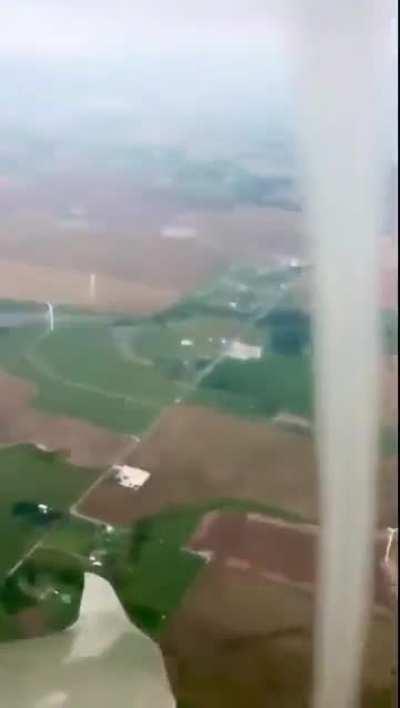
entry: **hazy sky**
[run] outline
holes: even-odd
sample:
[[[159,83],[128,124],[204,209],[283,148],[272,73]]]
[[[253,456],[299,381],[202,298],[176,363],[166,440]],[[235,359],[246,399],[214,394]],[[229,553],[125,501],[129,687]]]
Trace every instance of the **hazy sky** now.
[[[59,56],[123,53],[138,49],[152,52],[163,48],[212,43],[251,45],[258,42],[276,52],[281,51],[283,39],[276,7],[280,4],[272,0],[237,0],[213,2],[209,0],[155,0],[149,2],[126,0],[16,0],[12,2],[4,2],[0,8],[1,52]]]
[[[126,131],[129,124],[137,127],[138,139],[145,139],[142,128],[146,123],[146,134],[157,136],[190,134],[199,139],[209,130],[212,122],[216,140],[246,133],[266,132],[285,131],[293,118],[291,81],[292,61],[291,25],[299,0],[126,0],[4,0],[0,5],[0,68],[2,72],[2,112],[0,119],[3,126],[23,125],[35,132],[48,130],[62,137],[72,124],[80,125],[81,135],[86,130],[103,131],[104,140],[109,136],[109,116],[125,116],[125,125],[115,123],[117,130]],[[324,0],[302,0],[310,6]]]
[[[101,136],[105,143],[113,137],[111,129],[139,140],[165,140],[203,143],[204,138],[216,142],[241,140],[243,136],[284,129],[288,113],[288,53],[281,21],[274,8],[275,0],[221,0],[215,4],[209,0],[155,0],[151,2],[123,0],[15,0],[1,3],[0,9],[2,84],[3,106],[0,122],[8,128],[23,127],[28,131],[48,133],[62,138],[72,131],[84,140]]]

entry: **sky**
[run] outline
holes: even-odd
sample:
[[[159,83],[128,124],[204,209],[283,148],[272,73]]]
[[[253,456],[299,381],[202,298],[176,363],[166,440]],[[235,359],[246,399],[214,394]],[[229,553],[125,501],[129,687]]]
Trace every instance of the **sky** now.
[[[172,47],[215,43],[247,45],[257,43],[268,45],[272,51],[280,51],[283,41],[280,14],[276,12],[277,3],[273,1],[249,0],[245,3],[238,1],[212,3],[208,0],[199,1],[157,0],[151,3],[142,1],[116,0],[111,3],[104,0],[16,0],[12,3],[3,3],[0,12],[0,25],[2,29],[1,52],[5,53],[47,56],[77,56],[121,54],[136,50],[153,52]]]
[[[105,144],[119,137],[126,141],[174,142],[197,145],[204,151],[206,142],[224,149],[264,134],[287,133],[290,114],[289,68],[287,42],[275,0],[256,0],[227,2],[162,0],[132,2],[128,0],[15,0],[0,5],[0,65],[2,69],[2,108],[0,127],[9,134],[17,130],[54,137],[86,141],[100,140]]]
[[[128,139],[172,140],[197,141],[202,145],[206,136],[213,143],[241,142],[243,136],[287,136],[292,129],[294,114],[292,31],[297,3],[280,0],[153,0],[15,0],[0,3],[0,68],[2,76],[2,110],[0,128],[7,131],[15,129],[52,136],[74,135],[76,139],[89,140],[98,134],[106,142],[113,139],[112,126]],[[311,9],[318,0],[303,0]]]

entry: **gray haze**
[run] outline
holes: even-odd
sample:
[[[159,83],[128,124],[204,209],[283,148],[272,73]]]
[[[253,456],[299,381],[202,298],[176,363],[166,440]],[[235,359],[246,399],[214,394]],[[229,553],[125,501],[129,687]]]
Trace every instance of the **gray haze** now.
[[[294,66],[292,46],[293,8],[289,2],[262,1],[220,3],[168,0],[158,0],[154,3],[134,3],[124,0],[111,3],[101,0],[67,0],[54,3],[49,0],[17,0],[0,7],[0,58],[2,110],[0,117],[0,175],[7,167],[6,156],[16,150],[26,155],[29,164],[31,152],[42,151],[43,160],[51,153],[59,163],[86,149],[123,148],[130,145],[145,144],[178,146],[200,157],[255,157],[273,171],[292,171],[294,166],[294,137],[295,115],[292,76]]]
[[[159,2],[151,10],[125,2],[67,2],[33,1],[0,8],[2,38],[0,49],[2,108],[0,119],[1,153],[27,146],[69,151],[90,147],[122,146],[140,143],[178,145],[203,156],[233,156],[254,151],[288,170],[292,158],[290,144],[293,116],[291,98],[288,56],[281,27],[273,13],[263,10],[263,3],[238,3],[214,10],[209,3],[188,3],[183,13],[181,3]]]

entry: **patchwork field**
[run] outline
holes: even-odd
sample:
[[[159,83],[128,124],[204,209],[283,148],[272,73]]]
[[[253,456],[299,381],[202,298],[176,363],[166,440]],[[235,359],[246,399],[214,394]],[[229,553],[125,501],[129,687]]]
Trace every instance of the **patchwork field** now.
[[[132,436],[114,433],[108,429],[97,426],[78,418],[70,418],[63,416],[48,415],[32,406],[37,390],[34,384],[25,380],[0,372],[0,430],[0,444],[30,443],[40,445],[45,449],[61,451],[71,463],[87,467],[101,467],[112,464],[122,455],[124,459],[129,459],[128,449],[133,449],[136,443]]]
[[[85,571],[103,575],[113,584],[129,617],[160,644],[179,708],[302,708],[310,703],[313,658],[315,554],[320,519],[318,468],[314,449],[313,378],[311,320],[315,303],[297,185],[284,157],[289,146],[274,138],[274,122],[257,137],[257,120],[242,148],[247,117],[235,145],[239,114],[215,147],[208,126],[197,119],[194,142],[176,121],[154,132],[151,126],[131,125],[126,134],[113,106],[108,119],[96,102],[96,77],[87,93],[88,66],[80,67],[85,107],[77,141],[74,137],[75,111],[68,118],[62,140],[37,138],[33,123],[25,135],[14,125],[1,146],[0,218],[0,640],[31,637],[63,630],[78,618]],[[398,526],[393,490],[397,476],[397,401],[392,394],[397,378],[396,240],[383,239],[380,296],[383,347],[381,456],[377,488],[379,533],[375,572],[376,609],[371,618],[365,650],[362,708],[390,708],[394,699],[392,587],[390,575],[398,548],[395,536],[387,560],[388,526]],[[72,701],[73,708],[89,708],[68,684],[71,668],[66,655],[46,653],[46,680],[53,702]],[[103,664],[88,658],[81,665],[85,686],[93,670]],[[38,666],[29,665],[25,694],[35,703],[30,684]],[[116,665],[130,676],[124,642]],[[112,705],[111,685],[99,700]],[[116,118],[120,130],[105,134]],[[51,112],[50,123],[56,125],[58,113]],[[177,70],[185,81],[187,66]]]
[[[250,290],[244,279],[229,280],[225,290],[225,301],[222,305],[214,303],[225,283],[217,283],[214,292],[202,294],[147,320],[133,320],[125,316],[106,319],[77,312],[73,314],[54,307],[54,329],[50,327],[47,313],[43,313],[42,321],[38,312],[32,313],[32,322],[19,327],[15,305],[7,311],[7,303],[3,303],[3,317],[7,324],[1,328],[0,366],[12,374],[34,382],[37,389],[34,405],[51,413],[79,418],[124,433],[141,433],[157,418],[163,408],[177,399],[187,398],[216,363],[227,357],[227,346],[232,340],[244,336],[246,344],[264,346],[266,335],[254,325],[256,317],[274,307],[280,296],[279,285],[292,279],[291,271],[282,270],[271,283],[267,279],[255,288],[250,308],[241,308],[239,302],[231,299],[241,287]],[[8,322],[14,312],[16,324],[12,327]]]
[[[245,695],[253,695],[253,705],[261,708],[262,695],[277,696],[291,708],[294,694],[306,697],[311,664],[313,601],[303,589],[243,572],[250,553],[226,563],[209,564],[209,549],[195,544],[196,533],[210,513],[257,514],[289,524],[319,523],[318,476],[313,443],[312,366],[309,283],[306,268],[297,262],[274,268],[232,268],[193,293],[145,317],[137,310],[95,312],[90,307],[77,309],[69,301],[53,307],[52,316],[43,304],[6,301],[0,302],[0,473],[4,491],[0,505],[0,532],[13,542],[1,553],[0,638],[34,636],[68,626],[78,615],[84,569],[109,577],[130,617],[162,645],[172,685],[191,708],[217,707],[242,708]],[[391,395],[397,360],[393,336],[397,320],[392,311],[382,316],[384,339],[382,457],[378,481],[379,527],[398,525],[392,490],[397,476],[395,424],[398,409]],[[365,706],[384,707],[390,694],[391,624],[387,617],[371,621],[372,643],[367,645]],[[146,471],[150,476],[141,489],[124,487],[113,465],[118,462]],[[302,666],[302,674],[286,685],[277,665]],[[387,662],[373,669],[373,647],[379,635]],[[228,541],[240,550],[244,531],[230,531]],[[198,677],[193,667],[204,659],[204,676]],[[261,680],[260,665],[268,666],[266,681]],[[246,661],[254,664],[254,672],[245,670]],[[283,545],[274,543],[282,561]]]

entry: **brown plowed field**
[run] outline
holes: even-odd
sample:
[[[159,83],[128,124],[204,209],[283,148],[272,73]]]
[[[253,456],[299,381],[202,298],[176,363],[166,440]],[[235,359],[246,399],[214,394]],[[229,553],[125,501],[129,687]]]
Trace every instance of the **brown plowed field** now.
[[[268,581],[293,585],[311,589],[315,588],[317,581],[316,561],[317,557],[318,528],[310,525],[290,524],[264,515],[214,512],[205,516],[200,526],[186,547],[196,553],[210,553],[210,562],[225,565],[240,572],[261,577]],[[375,599],[376,605],[390,609],[393,605],[394,600],[383,565],[387,540],[386,536],[380,532],[376,539],[375,561],[374,566]],[[393,546],[392,557],[396,554]]]
[[[131,523],[140,517],[155,514],[175,504],[199,504],[205,501],[228,498],[252,501],[299,515],[305,520],[318,522],[318,475],[312,440],[305,435],[287,432],[263,421],[249,421],[221,413],[212,409],[187,405],[174,405],[163,412],[158,422],[132,454],[130,463],[151,472],[150,480],[137,492],[120,487],[112,478],[106,479],[87,497],[80,511],[89,516],[113,523]],[[380,464],[378,486],[378,521],[380,526],[397,526],[396,513],[393,498],[393,491],[397,470],[396,458],[389,458]]]
[[[113,311],[143,315],[164,309],[175,302],[179,296],[177,291],[150,286],[134,280],[126,281],[102,274],[96,274],[95,298],[92,299],[90,291],[90,273],[77,270],[71,270],[12,261],[0,260],[0,299],[23,301],[50,302],[54,305],[59,304],[66,304],[88,308],[102,312]]]
[[[35,395],[35,385],[4,373],[0,371],[0,444],[32,443],[44,445],[50,449],[63,450],[68,456],[71,462],[78,465],[103,468],[113,463],[127,448],[132,449],[135,443],[130,437],[116,434],[81,420],[65,417],[47,415],[32,407],[31,402]]]

